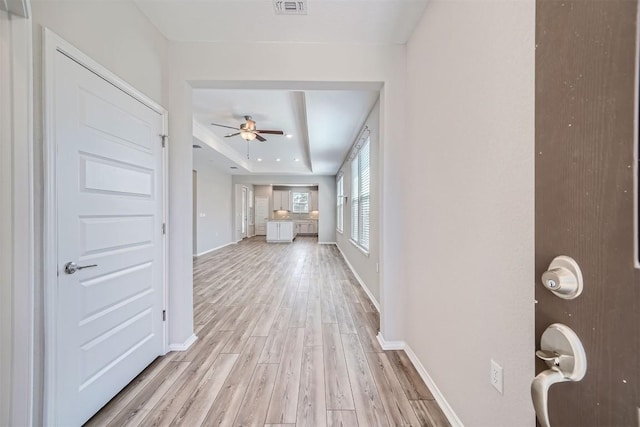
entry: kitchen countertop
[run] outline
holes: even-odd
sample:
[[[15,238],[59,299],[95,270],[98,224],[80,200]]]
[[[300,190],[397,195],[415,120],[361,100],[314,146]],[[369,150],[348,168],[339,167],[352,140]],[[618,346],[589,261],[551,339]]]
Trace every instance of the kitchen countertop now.
[[[268,222],[314,222],[318,222],[318,219],[296,219],[291,218],[287,219],[270,219],[266,221]]]

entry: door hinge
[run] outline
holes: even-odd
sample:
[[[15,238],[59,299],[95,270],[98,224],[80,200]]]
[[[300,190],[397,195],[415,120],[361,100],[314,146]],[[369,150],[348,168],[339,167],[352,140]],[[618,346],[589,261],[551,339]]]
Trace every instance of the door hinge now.
[[[162,313],[162,320],[165,321],[166,321],[166,310],[163,310]]]
[[[168,135],[160,135],[161,137],[161,143],[163,148],[167,147],[166,146],[166,144],[168,137]]]
[[[166,223],[163,223],[162,226],[162,234],[165,235],[166,233]]]

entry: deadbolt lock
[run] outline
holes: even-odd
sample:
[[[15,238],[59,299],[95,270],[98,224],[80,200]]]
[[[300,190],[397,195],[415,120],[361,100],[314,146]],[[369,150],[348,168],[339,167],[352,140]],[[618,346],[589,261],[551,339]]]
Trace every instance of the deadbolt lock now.
[[[557,296],[563,299],[573,299],[579,296],[583,289],[583,278],[580,268],[575,260],[567,256],[557,256],[551,263],[547,271],[542,274],[542,284],[549,290]]]

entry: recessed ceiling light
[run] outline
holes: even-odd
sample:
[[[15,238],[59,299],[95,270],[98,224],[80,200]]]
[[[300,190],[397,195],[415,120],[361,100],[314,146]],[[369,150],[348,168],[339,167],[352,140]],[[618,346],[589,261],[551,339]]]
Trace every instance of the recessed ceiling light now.
[[[299,162],[301,160],[299,158],[295,158],[294,160],[295,162]]]
[[[262,159],[261,158],[257,158],[258,163],[259,162],[262,162]]]
[[[291,134],[286,134],[285,136],[288,138],[292,138],[294,136]]]
[[[280,162],[281,160],[282,159],[278,158],[277,157],[276,162]]]

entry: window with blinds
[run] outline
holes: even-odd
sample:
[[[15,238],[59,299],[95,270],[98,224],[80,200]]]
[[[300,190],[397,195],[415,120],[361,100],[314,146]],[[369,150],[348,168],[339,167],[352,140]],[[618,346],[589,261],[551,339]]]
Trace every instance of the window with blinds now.
[[[295,190],[292,194],[293,198],[293,213],[309,213],[309,192],[295,192]]]
[[[359,246],[368,251],[370,238],[370,146],[368,138],[365,143],[360,149],[358,153],[352,161],[351,166],[351,175],[352,179],[351,192],[351,239]]]
[[[336,194],[337,194],[336,209],[336,213],[337,217],[336,218],[337,230],[341,233],[343,232],[344,218],[344,189],[343,176],[340,176],[337,181]]]

